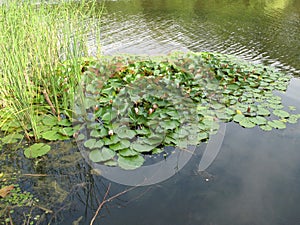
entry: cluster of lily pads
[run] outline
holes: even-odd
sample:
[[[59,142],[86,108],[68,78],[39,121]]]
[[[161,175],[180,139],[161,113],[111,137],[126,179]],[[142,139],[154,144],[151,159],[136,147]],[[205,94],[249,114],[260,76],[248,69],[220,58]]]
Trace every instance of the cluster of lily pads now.
[[[42,114],[36,118],[36,124],[39,128],[38,138],[43,142],[35,143],[25,148],[24,153],[27,158],[36,158],[42,156],[46,154],[51,150],[51,146],[44,142],[55,141],[60,141],[69,140],[73,135],[79,128],[74,127],[71,121],[67,118],[59,119],[55,116],[50,114]],[[18,122],[11,117],[6,117],[4,122],[0,128],[0,130],[4,135],[0,140],[2,144],[11,145],[15,145],[23,140],[26,140],[23,129]],[[28,127],[28,134],[31,136],[37,135],[32,133],[34,131]]]
[[[168,57],[152,58],[141,58],[130,56],[125,56],[112,58],[108,57],[99,62],[93,61],[86,61],[83,71],[83,80],[78,91],[74,116],[74,125],[82,127],[76,134],[78,143],[93,163],[101,163],[112,166],[118,166],[124,169],[135,169],[143,165],[147,155],[160,154],[166,155],[166,146],[172,146],[186,151],[189,145],[196,145],[208,139],[211,134],[217,131],[219,122],[227,122],[234,121],[247,128],[258,126],[263,130],[282,129],[286,127],[286,123],[296,123],[300,116],[296,114],[291,114],[292,107],[285,111],[280,97],[275,95],[274,91],[285,91],[291,76],[278,72],[271,68],[247,63],[230,56],[203,52],[205,53],[175,53]]]
[[[105,57],[99,61],[93,59],[84,61],[82,68],[82,82],[79,86],[74,111],[73,121],[70,120],[70,116],[60,115],[59,118],[45,110],[41,110],[40,99],[36,100],[37,110],[41,111],[35,118],[35,126],[39,127],[39,133],[34,133],[30,126],[26,127],[27,131],[24,135],[24,128],[9,112],[0,115],[1,144],[13,144],[18,143],[23,139],[31,139],[36,136],[41,141],[25,148],[25,157],[34,158],[47,154],[51,149],[49,142],[59,140],[66,140],[75,136],[77,141],[92,162],[108,165],[117,165],[124,169],[135,169],[144,164],[146,156],[157,155],[165,157],[168,153],[165,146],[171,146],[186,150],[189,145],[196,145],[209,139],[209,136],[218,130],[219,122],[227,122],[234,121],[243,127],[250,128],[257,126],[266,131],[274,129],[284,129],[287,123],[297,123],[300,116],[292,113],[296,108],[292,106],[284,107],[280,97],[276,95],[275,91],[286,91],[291,76],[279,72],[271,68],[242,61],[232,56],[205,52],[201,53],[176,53],[163,57],[145,57],[131,56]]]

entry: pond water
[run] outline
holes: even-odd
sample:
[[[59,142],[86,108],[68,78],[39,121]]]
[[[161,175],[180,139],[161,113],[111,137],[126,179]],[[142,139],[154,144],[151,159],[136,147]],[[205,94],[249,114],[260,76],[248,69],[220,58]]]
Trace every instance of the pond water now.
[[[206,147],[204,143],[197,148],[194,155],[184,168],[168,180],[149,186],[135,188],[105,204],[93,224],[118,225],[146,225],[150,224],[161,225],[187,225],[204,224],[209,225],[300,224],[299,206],[300,196],[300,124],[289,124],[285,130],[262,131],[258,128],[244,129],[233,123],[228,123],[219,154],[207,170],[204,177],[197,173],[198,164]],[[300,0],[214,0],[210,1],[198,0],[105,0],[105,14],[102,19],[102,54],[111,55],[125,53],[143,55],[164,55],[174,51],[209,51],[230,54],[253,62],[271,65],[294,75],[286,95],[278,92],[286,106],[293,105],[300,109],[300,66]],[[84,162],[75,142],[56,143],[57,151],[53,151],[49,154],[47,164],[29,161],[23,158],[22,154],[11,156],[0,162],[1,168],[10,168],[11,163],[24,174],[44,174],[48,176],[21,176],[21,185],[40,198],[40,205],[50,208],[53,212],[46,216],[42,224],[77,224],[89,224],[105,194],[110,182],[109,197],[126,190],[126,186],[112,182],[98,175]]]

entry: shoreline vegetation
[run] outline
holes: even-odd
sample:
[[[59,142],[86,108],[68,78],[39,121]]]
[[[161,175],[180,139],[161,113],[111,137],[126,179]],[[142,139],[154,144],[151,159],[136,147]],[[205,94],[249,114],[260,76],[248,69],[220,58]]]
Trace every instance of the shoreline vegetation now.
[[[40,1],[36,4],[31,1],[17,1],[13,0],[0,5],[0,74],[0,106],[1,120],[0,124],[1,130],[7,133],[22,131],[26,139],[31,142],[39,140],[43,131],[39,127],[39,121],[42,115],[51,114],[60,121],[64,118],[71,118],[71,112],[74,96],[74,91],[81,77],[81,65],[80,58],[90,56],[88,43],[91,36],[95,38],[95,45],[99,48],[93,53],[99,56],[100,52],[100,24],[103,7],[98,5],[95,1],[82,0],[77,2],[65,1],[58,4],[51,4],[45,1]]]
[[[273,94],[273,90],[286,91],[290,77],[267,67],[247,63],[230,56],[213,53],[174,53],[164,57],[145,57],[131,56],[105,57],[100,55],[100,41],[96,38],[98,49],[94,57],[90,57],[89,36],[100,37],[100,23],[103,6],[100,11],[95,2],[83,1],[76,3],[67,2],[57,4],[22,2],[15,1],[1,5],[0,41],[1,57],[0,107],[1,117],[0,129],[3,133],[1,144],[19,144],[23,139],[31,144],[24,152],[26,157],[35,158],[46,154],[51,148],[46,141],[66,140],[79,135],[83,128],[82,123],[76,121],[76,99],[84,99],[80,106],[84,106],[85,115],[79,114],[84,117],[84,121],[90,123],[96,122],[87,119],[88,113],[94,113],[101,122],[98,128],[88,128],[95,133],[86,134],[84,146],[91,150],[90,157],[93,162],[111,161],[117,153],[119,160],[125,160],[118,163],[125,169],[134,169],[144,162],[143,153],[161,153],[163,147],[168,145],[184,147],[192,142],[184,138],[193,134],[197,136],[195,144],[207,139],[214,128],[214,121],[220,120],[225,122],[234,121],[245,127],[253,127],[257,125],[263,130],[282,129],[286,127],[285,122],[295,123],[299,117],[282,109],[281,99]],[[115,115],[115,99],[120,101],[116,107],[123,107],[124,115]],[[137,94],[128,93],[128,87],[135,86],[136,92],[145,92],[146,97],[140,97],[141,93]],[[184,113],[197,114],[198,118],[183,118]],[[127,127],[118,120],[122,116],[128,117]],[[126,164],[135,157],[138,164],[131,166]],[[180,125],[184,123],[191,123],[184,131]],[[266,120],[273,113],[278,119]],[[139,82],[153,83],[150,88]],[[179,132],[184,132],[187,136],[181,135],[183,139],[178,138]],[[189,103],[191,105],[183,105],[179,102]],[[152,121],[162,121],[160,125]],[[170,93],[177,89],[177,93]],[[170,96],[164,98],[165,93]],[[154,130],[150,127],[158,126]],[[84,87],[79,91],[78,87]],[[127,98],[131,99],[124,103]]]
[[[103,163],[109,166],[118,166],[126,170],[132,170],[141,167],[149,156],[158,155],[160,160],[171,154],[165,150],[166,146],[185,148],[189,145],[197,145],[209,139],[210,135],[217,131],[219,122],[235,122],[246,128],[252,128],[256,126],[265,131],[286,128],[286,123],[297,123],[300,115],[293,112],[296,108],[291,106],[287,107],[283,105],[281,99],[274,91],[286,91],[291,76],[262,65],[252,64],[238,59],[232,56],[206,52],[173,53],[167,56],[153,57],[128,55],[116,56],[100,56],[100,25],[103,6],[98,6],[96,1],[65,2],[57,4],[42,2],[34,4],[30,1],[13,1],[0,5],[0,149],[13,150],[23,147],[25,156],[30,159],[42,159],[51,149],[51,145],[54,141],[75,140],[93,163]],[[24,200],[28,207],[32,207],[33,197],[8,181],[0,185],[0,195],[5,201],[3,210],[6,224],[12,223],[10,209],[21,206],[20,202]],[[93,54],[88,44],[92,36],[94,38]],[[5,171],[0,171],[0,178],[5,177]],[[15,196],[22,196],[15,201],[9,201]]]
[[[287,122],[296,123],[300,116],[291,112],[294,108],[284,109],[280,97],[274,95],[273,91],[285,91],[291,77],[271,68],[242,61],[232,56],[206,52],[198,53],[173,53],[167,56],[155,57],[124,56],[112,57],[100,56],[100,40],[95,38],[96,56],[91,57],[90,50],[88,45],[90,37],[100,37],[100,24],[103,7],[97,6],[95,1],[83,0],[79,2],[66,2],[57,4],[22,2],[13,1],[0,6],[0,59],[1,71],[0,84],[0,130],[3,136],[0,140],[2,145],[29,143],[23,154],[28,158],[35,158],[45,155],[52,148],[47,142],[69,139],[73,137],[87,149],[91,161],[120,166],[124,169],[135,169],[143,164],[145,154],[161,154],[165,146],[178,146],[184,148],[189,144],[196,145],[208,139],[210,134],[217,130],[219,122],[237,122],[243,127],[251,128],[258,125],[262,130],[284,129]],[[197,137],[192,140],[186,138],[193,135]],[[184,129],[181,124],[189,124]]]

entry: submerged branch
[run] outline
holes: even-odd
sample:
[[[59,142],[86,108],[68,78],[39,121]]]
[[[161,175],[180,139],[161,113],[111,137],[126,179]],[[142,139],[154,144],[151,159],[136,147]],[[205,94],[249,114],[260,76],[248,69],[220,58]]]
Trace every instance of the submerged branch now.
[[[90,223],[90,225],[93,225],[94,222],[99,213],[102,208],[106,203],[111,201],[116,198],[136,188],[138,186],[134,186],[123,191],[107,199],[105,198],[108,196],[111,185],[110,183],[109,185],[104,196],[102,201],[99,205]]]

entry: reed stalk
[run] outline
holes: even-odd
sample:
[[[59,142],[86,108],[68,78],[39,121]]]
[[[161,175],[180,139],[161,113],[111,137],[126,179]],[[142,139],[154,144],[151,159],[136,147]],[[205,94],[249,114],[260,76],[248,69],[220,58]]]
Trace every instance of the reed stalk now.
[[[59,119],[62,114],[67,117],[71,116],[71,110],[74,103],[74,96],[76,87],[79,82],[81,75],[81,60],[83,57],[96,56],[100,57],[100,45],[99,41],[100,33],[100,18],[103,7],[99,7],[95,1],[82,0],[78,2],[64,1],[61,3],[54,4],[44,1],[36,3],[28,0],[22,1],[13,0],[0,5],[0,126],[10,121],[18,122],[20,127],[23,129],[27,138],[33,137],[37,141],[40,132],[37,125],[41,114],[51,113]],[[88,43],[90,38],[96,39],[96,44],[97,50],[91,53]]]

